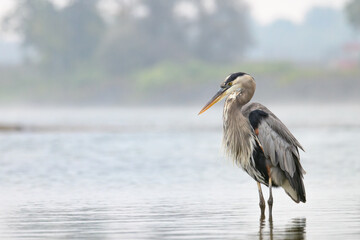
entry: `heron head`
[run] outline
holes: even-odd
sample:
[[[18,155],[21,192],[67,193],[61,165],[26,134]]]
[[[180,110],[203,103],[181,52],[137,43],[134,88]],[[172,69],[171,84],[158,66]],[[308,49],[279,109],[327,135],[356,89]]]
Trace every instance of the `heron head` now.
[[[242,100],[249,102],[254,93],[256,85],[253,77],[246,73],[240,72],[237,73],[235,73],[231,74],[225,78],[224,82],[220,85],[220,89],[202,109],[199,113],[199,115],[207,110],[216,103],[218,102],[227,96],[231,95],[238,96],[245,95],[243,96],[247,98]]]

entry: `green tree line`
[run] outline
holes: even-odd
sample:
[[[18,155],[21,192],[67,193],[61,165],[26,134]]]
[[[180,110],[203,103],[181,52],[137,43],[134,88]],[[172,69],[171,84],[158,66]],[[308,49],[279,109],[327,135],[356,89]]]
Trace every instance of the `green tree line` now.
[[[211,10],[203,1],[191,0],[186,2],[196,14],[192,17],[188,17],[177,14],[175,10],[180,7],[183,1],[171,0],[159,0],[117,1],[118,11],[109,22],[103,15],[108,13],[99,11],[99,0],[73,0],[63,8],[58,7],[48,0],[17,0],[16,10],[7,17],[6,26],[10,29],[17,32],[23,39],[23,46],[27,53],[28,61],[49,71],[71,71],[81,65],[88,64],[101,67],[110,73],[119,74],[129,72],[167,60],[182,61],[188,59],[196,59],[214,62],[231,62],[240,58],[251,44],[252,40],[248,25],[248,19],[246,7],[241,1],[229,0],[222,1],[218,0],[213,1],[214,5]],[[143,14],[139,14],[141,9]]]
[[[262,79],[285,83],[301,80],[304,75],[311,79],[334,77],[333,73],[315,66],[303,69],[301,65],[284,62],[241,62],[247,50],[257,43],[253,38],[248,7],[239,0],[113,0],[116,4],[116,11],[104,11],[101,4],[106,0],[70,0],[66,6],[59,7],[50,0],[16,0],[16,9],[8,15],[1,27],[17,33],[22,38],[22,48],[26,58],[22,65],[10,67],[0,66],[1,80],[0,101],[18,100],[40,102],[44,100],[57,103],[88,102],[130,102],[153,98],[164,99],[184,99],[183,95],[192,96],[188,101],[200,94],[195,90],[206,82],[213,81],[215,85],[227,74],[239,69],[249,72]],[[345,8],[349,21],[355,29],[359,30],[360,22],[358,11],[360,0],[351,0]],[[173,96],[168,98],[164,93]]]

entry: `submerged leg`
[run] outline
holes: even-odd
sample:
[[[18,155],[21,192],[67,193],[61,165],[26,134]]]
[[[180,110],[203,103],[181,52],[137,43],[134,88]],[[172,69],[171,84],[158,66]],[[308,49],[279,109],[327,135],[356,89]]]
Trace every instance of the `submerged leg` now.
[[[259,204],[261,211],[261,219],[265,218],[265,213],[264,215],[265,209],[265,202],[262,191],[261,186],[259,182],[257,182],[259,195],[259,200],[260,198]]]
[[[270,176],[269,181],[269,197],[268,201],[269,211],[269,219],[272,219],[272,209],[273,203],[272,188],[272,180]]]

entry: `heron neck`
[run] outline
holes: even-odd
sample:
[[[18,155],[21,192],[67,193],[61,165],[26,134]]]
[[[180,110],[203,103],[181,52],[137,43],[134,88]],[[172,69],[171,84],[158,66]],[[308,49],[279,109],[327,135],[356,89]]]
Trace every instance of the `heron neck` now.
[[[239,94],[232,94],[228,96],[228,97],[225,101],[223,114],[224,120],[224,122],[234,120],[234,118],[232,117],[228,118],[230,117],[228,116],[236,116],[236,118],[245,118],[242,113],[241,110],[241,108],[248,102],[245,102],[239,101],[238,96]]]
[[[255,91],[253,90],[249,90],[247,89],[242,92],[238,94],[237,93],[236,99],[238,103],[241,107],[248,103],[252,98],[254,94]]]
[[[247,118],[243,114],[241,110],[244,104],[238,101],[236,97],[229,96],[225,102],[223,116],[223,143],[226,151],[228,155],[232,157],[235,162],[241,166],[246,169],[249,164],[249,160],[252,153],[253,145],[251,125],[249,123]]]

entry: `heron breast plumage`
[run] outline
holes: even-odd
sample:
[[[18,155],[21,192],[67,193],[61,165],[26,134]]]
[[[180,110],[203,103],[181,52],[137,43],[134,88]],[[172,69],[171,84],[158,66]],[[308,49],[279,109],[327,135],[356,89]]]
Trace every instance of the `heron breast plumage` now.
[[[267,181],[268,177],[265,167],[265,157],[262,152],[260,144],[254,132],[248,119],[241,114],[241,109],[236,107],[236,99],[227,98],[224,108],[223,117],[223,143],[226,154],[239,166],[249,174],[253,179],[266,185],[269,183]],[[259,162],[263,160],[263,163]]]

